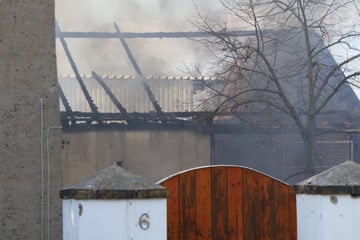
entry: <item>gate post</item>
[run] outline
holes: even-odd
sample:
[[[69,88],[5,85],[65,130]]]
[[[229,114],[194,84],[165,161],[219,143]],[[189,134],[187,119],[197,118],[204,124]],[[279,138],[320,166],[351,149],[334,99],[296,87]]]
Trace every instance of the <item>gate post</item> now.
[[[60,191],[60,196],[63,200],[63,240],[97,240],[102,239],[106,240],[125,239],[140,240],[147,239],[166,240],[166,203],[167,191],[164,187],[150,182],[139,176],[133,174],[127,171],[115,164],[99,172],[95,175]]]
[[[351,161],[347,161],[339,165],[329,169],[302,182],[294,186],[295,191],[297,195],[297,218],[298,240],[307,240],[311,239],[322,240],[336,240],[340,239],[355,240],[359,239],[360,233],[360,165]]]

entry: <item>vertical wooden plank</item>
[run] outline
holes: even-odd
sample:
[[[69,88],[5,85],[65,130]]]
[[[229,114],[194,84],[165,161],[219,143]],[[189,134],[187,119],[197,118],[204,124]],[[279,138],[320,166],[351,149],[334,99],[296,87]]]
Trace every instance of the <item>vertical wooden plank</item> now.
[[[260,239],[259,213],[261,210],[259,206],[258,180],[258,173],[248,169],[244,169],[244,190],[243,188],[244,196],[244,203],[243,208],[244,206],[244,233],[245,239],[249,239],[254,240]]]
[[[288,239],[292,239],[297,240],[297,219],[296,200],[296,195],[292,187],[289,186],[289,200],[288,200],[290,204],[289,215],[290,213],[290,231],[289,235],[290,235]]]
[[[212,229],[212,233],[213,239],[220,240],[226,240],[228,236],[227,235],[227,198],[228,200],[227,191],[227,172],[226,167],[213,167],[212,170],[212,224],[213,222]]]
[[[211,170],[210,168],[203,168],[195,171],[196,191],[196,224],[197,240],[212,240],[212,235],[211,228],[212,230],[211,213]]]
[[[180,235],[179,239],[184,240],[196,240],[196,224],[195,219],[196,219],[195,194],[195,174],[193,170],[188,172],[182,173],[179,177],[179,188],[180,206],[179,210],[180,214]]]
[[[179,176],[175,176],[169,179],[160,184],[163,186],[167,188],[169,192],[169,194],[167,200],[167,239],[170,240],[177,240],[179,239],[180,227],[179,204]]]
[[[285,240],[289,239],[290,227],[290,221],[289,214],[290,208],[289,197],[289,187],[284,184],[280,182],[275,182],[275,190],[276,200],[274,206],[275,204],[276,214],[275,218],[276,224],[276,239],[279,240]]]
[[[275,210],[273,206],[275,197],[274,184],[274,179],[264,175],[259,175],[259,196],[261,205],[260,208],[260,240],[276,240],[275,235],[275,230],[276,228],[274,219],[276,215]]]
[[[238,167],[229,167],[228,170],[228,234],[229,232],[228,240],[244,240],[243,204],[243,169]]]

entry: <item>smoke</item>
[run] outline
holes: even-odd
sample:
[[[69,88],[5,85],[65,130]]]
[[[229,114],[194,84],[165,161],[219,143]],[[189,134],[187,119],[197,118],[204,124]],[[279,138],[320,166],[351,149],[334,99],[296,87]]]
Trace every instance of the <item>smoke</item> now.
[[[185,0],[181,1],[175,0],[83,0],[56,0],[56,18],[62,31],[73,31],[88,32],[93,31],[114,32],[113,22],[117,22],[122,32],[156,32],[179,31],[194,31],[198,30],[191,23],[195,9],[194,5],[205,11],[213,11],[220,8],[219,0]],[[145,75],[183,75],[186,65],[204,62],[208,56],[206,52],[201,50],[197,42],[187,39],[127,39],[128,44]],[[119,40],[115,39],[66,39],[73,57],[81,74],[87,74],[93,71],[103,74],[135,74],[133,69]],[[58,70],[59,74],[69,74],[73,73],[59,41],[57,39],[57,48]]]

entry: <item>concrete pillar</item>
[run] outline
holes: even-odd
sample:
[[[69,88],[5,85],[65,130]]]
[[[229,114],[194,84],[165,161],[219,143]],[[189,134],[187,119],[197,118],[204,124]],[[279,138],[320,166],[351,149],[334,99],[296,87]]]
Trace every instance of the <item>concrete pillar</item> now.
[[[347,161],[308,179],[300,183],[294,187],[297,194],[297,213],[298,235],[298,240],[307,240],[311,239],[324,240],[336,240],[340,239],[355,240],[359,239],[360,231],[360,165],[350,161]]]
[[[141,240],[146,239],[166,240],[166,202],[167,190],[161,186],[152,183],[139,176],[132,174],[115,164],[105,169],[93,176],[83,180],[76,184],[61,190],[60,195],[63,200],[63,232],[64,240],[92,240],[104,239],[108,240],[123,239]]]
[[[50,234],[52,239],[61,239],[61,202],[58,198],[58,190],[62,185],[61,141],[60,136],[60,116],[58,103],[54,24],[54,0],[2,0],[0,6],[0,127],[0,239],[27,239],[31,240],[48,239]]]

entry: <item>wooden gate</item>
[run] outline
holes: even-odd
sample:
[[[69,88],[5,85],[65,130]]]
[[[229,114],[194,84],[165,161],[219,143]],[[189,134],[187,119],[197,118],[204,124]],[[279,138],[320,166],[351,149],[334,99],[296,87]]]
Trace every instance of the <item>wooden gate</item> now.
[[[170,177],[159,183],[169,190],[167,205],[168,240],[198,240],[202,239],[223,240],[255,240],[259,239],[288,240],[296,240],[296,197],[291,187],[277,180],[250,169],[233,166],[213,166],[189,170]]]

